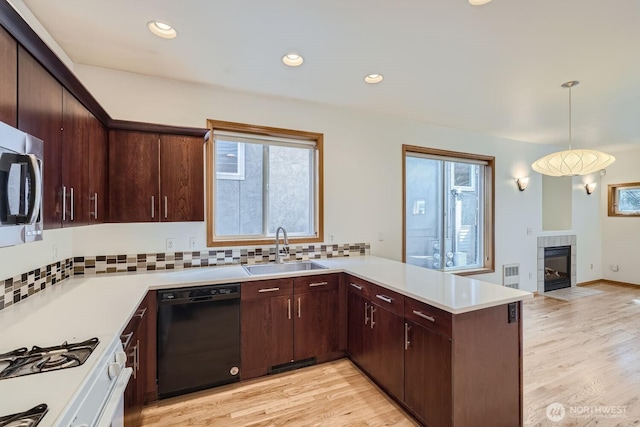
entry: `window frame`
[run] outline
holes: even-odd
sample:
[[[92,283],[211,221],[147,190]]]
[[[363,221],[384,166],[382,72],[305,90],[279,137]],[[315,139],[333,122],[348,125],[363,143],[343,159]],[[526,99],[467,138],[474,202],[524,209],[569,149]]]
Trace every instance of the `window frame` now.
[[[635,211],[626,213],[618,210],[618,195],[620,190],[629,189],[640,188],[640,182],[631,183],[613,184],[608,185],[608,216],[613,217],[640,217],[640,211]]]
[[[259,245],[274,245],[274,238],[270,238],[251,236],[245,238],[240,236],[215,236],[215,182],[217,178],[215,168],[215,156],[214,131],[222,131],[249,134],[264,137],[285,138],[311,142],[315,145],[316,161],[314,167],[315,171],[315,198],[313,202],[314,218],[314,236],[289,236],[289,244],[322,242],[324,238],[324,214],[323,134],[319,133],[255,125],[208,119],[207,124],[209,131],[205,144],[205,188],[207,243],[208,247]]]
[[[482,267],[472,267],[465,269],[449,270],[450,273],[462,276],[495,272],[495,157],[484,155],[431,148],[427,147],[403,144],[402,149],[402,262],[406,263],[406,217],[407,213],[406,186],[406,164],[407,156],[411,154],[419,154],[440,157],[446,161],[476,161],[487,162],[484,171],[484,193],[483,198],[484,204],[483,243],[482,241],[484,259]]]

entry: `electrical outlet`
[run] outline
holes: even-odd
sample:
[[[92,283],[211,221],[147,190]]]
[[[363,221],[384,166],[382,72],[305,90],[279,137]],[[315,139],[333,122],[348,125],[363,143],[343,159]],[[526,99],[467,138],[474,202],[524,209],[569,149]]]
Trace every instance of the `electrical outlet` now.
[[[593,270],[593,263],[590,264],[590,269]]]
[[[518,313],[517,306],[518,303],[514,302],[508,304],[508,323],[512,323],[517,322],[518,318]]]
[[[532,280],[532,276],[533,277],[531,272],[528,273],[529,279],[530,280]]]
[[[378,240],[380,241],[384,241],[384,232],[380,231],[379,233],[378,231]]]
[[[611,271],[616,272],[620,271],[619,270],[619,266],[616,264],[611,264]]]
[[[329,237],[329,241],[332,242],[334,241],[334,234],[330,234]]]
[[[526,230],[526,234],[528,235],[532,235],[532,229],[531,227],[527,227]]]
[[[166,241],[166,250],[167,252],[171,252],[175,251],[175,238],[167,238]]]
[[[196,250],[197,248],[197,238],[195,237],[190,237],[189,244],[190,251],[191,250]]]
[[[58,260],[58,246],[56,245],[52,245],[52,261],[54,262]]]

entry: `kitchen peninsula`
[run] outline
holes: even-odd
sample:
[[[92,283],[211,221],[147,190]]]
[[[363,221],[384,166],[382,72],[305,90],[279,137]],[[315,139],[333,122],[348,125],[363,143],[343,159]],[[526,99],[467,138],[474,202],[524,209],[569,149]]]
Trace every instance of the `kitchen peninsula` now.
[[[96,366],[96,362],[111,344],[118,339],[147,293],[154,294],[156,290],[189,286],[251,282],[322,275],[337,275],[339,279],[340,337],[339,350],[350,358],[388,393],[422,422],[429,425],[488,425],[522,425],[522,343],[521,300],[531,297],[530,293],[371,256],[314,260],[327,269],[276,275],[249,276],[240,265],[137,274],[120,274],[68,279],[0,312],[0,353],[37,344],[42,346],[99,337],[100,343],[91,357],[79,367],[0,381],[3,413],[28,409],[45,401],[49,407],[46,425],[56,425],[80,397],[79,390]]]

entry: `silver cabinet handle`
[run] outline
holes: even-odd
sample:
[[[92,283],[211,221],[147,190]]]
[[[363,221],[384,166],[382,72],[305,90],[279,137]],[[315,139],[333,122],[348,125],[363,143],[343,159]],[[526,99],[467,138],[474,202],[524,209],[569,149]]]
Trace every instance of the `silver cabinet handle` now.
[[[289,297],[288,302],[288,318],[290,321],[291,317],[291,300]]]
[[[133,316],[137,317],[141,317],[139,318],[143,319],[145,315],[148,308],[149,307],[145,307],[142,309],[138,310],[138,312]]]
[[[168,216],[168,198],[166,195],[164,198],[164,218],[166,219]]]
[[[279,287],[275,287],[273,288],[269,288],[259,289],[258,291],[259,293],[274,292],[279,291],[280,289]]]
[[[155,197],[153,196],[151,196],[151,218],[155,218]]]
[[[131,333],[121,336],[121,342],[124,337],[123,345],[124,350],[125,349],[129,346],[131,339],[133,335],[133,332],[129,332]]]
[[[410,327],[408,323],[405,322],[405,350],[408,350],[410,344],[409,337],[409,331]]]
[[[322,282],[314,283],[309,284],[309,287],[311,287],[324,286],[328,284],[328,282],[324,281],[326,282]]]
[[[94,203],[94,210],[91,212],[89,213],[93,215],[94,219],[98,219],[98,194],[97,192],[89,199],[92,200]]]
[[[431,316],[429,316],[419,311],[415,310],[413,310],[413,314],[430,321],[433,322],[435,322],[435,318]]]
[[[362,290],[363,288],[363,287],[353,283],[350,283],[350,287],[351,286],[357,289],[358,290]]]
[[[138,357],[139,340],[137,340],[136,345],[133,350],[133,355],[134,359],[133,366],[133,378],[136,379],[138,370],[139,370]]]
[[[371,329],[375,328],[374,327],[375,322],[374,319],[374,313],[376,310],[375,306],[374,305],[370,305],[370,312],[371,310],[370,319],[371,319],[370,324]]]
[[[365,302],[364,319],[364,324],[367,325],[369,320],[368,313],[369,307],[368,303]]]
[[[66,186],[63,185],[62,188],[62,220],[65,221],[66,221]]]
[[[299,296],[298,301],[298,318],[302,317],[301,316],[301,299]]]
[[[74,207],[75,203],[74,196],[74,188],[72,187],[70,187],[70,211],[70,220],[73,221],[74,219]]]
[[[388,297],[384,295],[376,295],[376,299],[377,298],[383,301],[388,303],[392,303],[393,301],[393,299]]]

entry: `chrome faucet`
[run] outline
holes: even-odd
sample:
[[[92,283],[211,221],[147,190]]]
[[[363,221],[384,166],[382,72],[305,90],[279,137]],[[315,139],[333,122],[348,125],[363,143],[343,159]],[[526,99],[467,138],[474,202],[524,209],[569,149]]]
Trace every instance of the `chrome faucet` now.
[[[281,257],[279,237],[280,230],[282,230],[284,238],[283,244],[284,248],[283,249],[287,258],[289,254],[288,239],[286,230],[281,226],[276,229],[276,244],[275,263],[278,264],[283,263]]]

